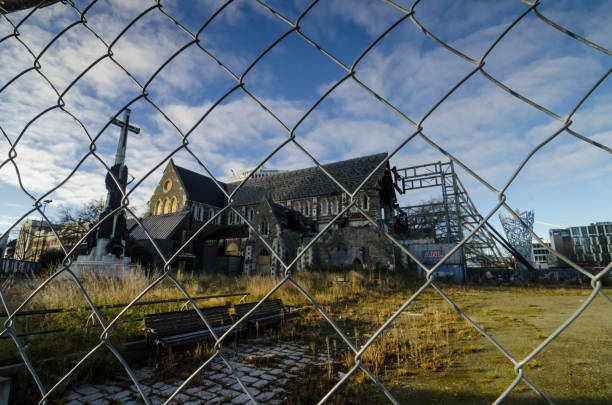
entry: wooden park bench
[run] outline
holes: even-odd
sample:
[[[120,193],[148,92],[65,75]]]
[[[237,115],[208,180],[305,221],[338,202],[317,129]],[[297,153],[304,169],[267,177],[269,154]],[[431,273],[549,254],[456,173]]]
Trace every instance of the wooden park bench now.
[[[144,319],[147,344],[153,342],[159,345],[168,346],[173,346],[193,343],[203,340],[213,339],[211,333],[195,310],[187,310],[185,311],[177,311],[153,314],[146,315]],[[232,325],[232,319],[230,315],[228,306],[216,306],[218,307],[201,308],[200,310],[207,320],[213,329],[216,335],[219,336],[229,329]],[[240,326],[234,331],[238,332],[247,328]]]
[[[297,317],[299,314],[299,310],[292,310],[283,305],[282,300],[278,299],[268,299],[261,304],[245,321],[247,325],[255,328],[259,328],[265,326],[280,324],[284,321]],[[249,302],[251,303],[238,304],[234,305],[235,315],[235,320],[236,322],[259,303],[257,302]]]

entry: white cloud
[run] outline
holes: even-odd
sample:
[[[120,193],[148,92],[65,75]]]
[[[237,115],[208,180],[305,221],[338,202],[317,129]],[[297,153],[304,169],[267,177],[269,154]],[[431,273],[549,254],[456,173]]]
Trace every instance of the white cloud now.
[[[496,187],[501,187],[516,167],[536,145],[559,128],[562,124],[510,95],[477,73],[446,101],[424,122],[424,133]],[[531,15],[510,32],[487,58],[486,71],[514,89],[562,115],[567,113],[609,66],[609,61],[596,51],[558,32]],[[357,77],[416,121],[474,66],[429,40],[407,19],[364,58],[357,69]],[[415,130],[350,79],[334,91],[298,128],[295,139],[323,163],[393,149]],[[189,147],[220,180],[229,177],[230,170],[254,166],[289,136],[280,125],[239,89],[214,109],[189,137]],[[149,86],[150,97],[184,133],[192,128],[212,104],[237,82],[194,45],[170,63]],[[34,120],[17,145],[17,160],[25,189],[39,195],[65,179],[90,146],[85,132],[58,108]],[[417,7],[417,18],[436,35],[476,59],[525,6],[506,3],[423,3]],[[66,109],[78,117],[94,137],[122,106],[139,94],[139,88],[107,57],[79,80],[65,96]],[[402,15],[388,5],[364,3],[362,8],[345,1],[319,2],[304,21],[303,29],[334,49],[353,35],[358,45],[366,44]],[[155,9],[131,27],[112,49],[117,61],[135,75],[142,84],[181,46],[191,39]],[[149,175],[149,171],[182,143],[181,137],[155,109],[142,99],[133,104],[133,123],[143,128],[140,135],[129,136],[127,164],[136,181],[149,176],[135,191],[131,203],[143,207],[165,165]],[[559,172],[558,181],[571,176],[610,176],[609,154],[564,133],[540,151],[517,180],[535,189],[545,179],[532,174]],[[240,49],[241,35],[258,34],[263,23],[278,24],[278,20],[255,2],[237,1],[221,13],[215,22],[228,30],[203,33],[201,43],[229,66],[247,66],[255,49]],[[62,91],[89,65],[107,51],[85,27],[77,26],[63,35],[41,58],[41,71]],[[57,103],[57,96],[36,72],[28,72],[0,93],[0,125],[13,142],[39,112]],[[572,128],[605,145],[612,146],[612,100],[608,79],[577,112]],[[86,15],[88,22],[108,43],[151,2],[115,2],[97,2]],[[38,53],[58,31],[78,16],[60,3],[37,12],[22,28],[22,39]],[[590,38],[609,42],[610,27],[602,16],[611,6],[565,11],[563,5],[548,8],[548,3],[540,6],[545,14],[571,25],[571,29]],[[62,203],[78,203],[104,194],[102,166],[92,158],[52,197]],[[32,64],[34,60],[14,38],[0,43],[2,85]],[[310,106],[306,96],[290,97],[265,97],[261,101],[288,126],[294,124]],[[417,137],[391,161],[404,166],[447,159]],[[246,79],[246,88],[264,88],[263,94],[284,94],[270,78],[282,73],[272,64]],[[312,162],[294,146],[288,145],[273,158],[270,164],[285,169],[308,166]],[[190,28],[197,29],[220,2],[204,2],[205,11],[195,19],[186,7],[171,5],[166,9],[185,19]],[[108,165],[112,162],[118,129],[111,125],[96,142],[97,151]],[[192,157],[182,150],[174,156],[176,163],[201,171]],[[0,182],[17,185],[11,164],[0,169]],[[0,137],[0,165],[6,159],[10,144]],[[333,82],[316,87],[315,94],[322,94]],[[262,43],[277,34],[273,29],[260,39]],[[305,3],[296,1],[293,13],[304,9]],[[480,190],[468,176],[465,186]],[[595,164],[602,170],[587,170]],[[9,32],[5,21],[0,29]]]
[[[396,10],[381,3],[377,3],[361,0],[350,2],[339,0],[334,0],[329,3],[328,8],[325,12],[330,13],[336,18],[344,19],[352,23],[365,28],[370,35],[377,36],[386,30],[389,26],[389,22],[394,19],[398,19],[401,15]]]

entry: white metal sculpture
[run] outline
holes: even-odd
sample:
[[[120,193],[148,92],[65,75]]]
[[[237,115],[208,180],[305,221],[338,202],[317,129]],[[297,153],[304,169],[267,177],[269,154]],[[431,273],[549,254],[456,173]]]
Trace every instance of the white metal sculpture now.
[[[532,210],[520,212],[517,208],[516,214],[524,223],[510,215],[502,213],[499,214],[499,218],[505,232],[508,241],[517,252],[527,261],[531,261],[531,248],[532,236],[529,230],[533,230],[534,216],[534,211]],[[515,270],[525,271],[527,270],[526,266],[518,261],[515,261]]]

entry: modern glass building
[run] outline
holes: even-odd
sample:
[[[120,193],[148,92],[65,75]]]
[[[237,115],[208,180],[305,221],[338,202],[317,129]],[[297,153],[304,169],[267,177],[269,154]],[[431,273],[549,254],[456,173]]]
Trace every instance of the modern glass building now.
[[[583,226],[571,227],[567,229],[550,229],[550,239],[554,249],[565,255],[571,256],[570,258],[578,263],[584,263],[602,265],[606,265],[611,261],[612,247],[612,222],[598,222]]]
[[[531,261],[534,268],[539,269],[548,269],[552,261],[553,263],[553,257],[545,247],[537,241],[532,241],[532,250]],[[551,247],[551,242],[547,240],[543,240],[544,244],[549,247]]]

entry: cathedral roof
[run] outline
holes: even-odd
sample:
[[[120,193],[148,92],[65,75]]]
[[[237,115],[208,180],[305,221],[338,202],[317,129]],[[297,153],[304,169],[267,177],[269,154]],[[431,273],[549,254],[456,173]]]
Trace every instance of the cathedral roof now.
[[[268,197],[264,200],[269,204],[272,212],[279,224],[286,228],[293,229],[302,229],[306,228],[310,225],[313,225],[301,213],[295,210],[285,207],[274,202]]]
[[[341,189],[322,171],[317,166],[302,169],[282,172],[258,178],[250,178],[234,196],[234,204],[239,205],[249,205],[258,203],[265,197],[271,195],[273,200],[278,201],[341,193]],[[387,153],[381,153],[322,165],[324,169],[349,191],[351,192],[387,157]],[[382,165],[366,183],[363,188],[375,188],[379,186],[379,182],[383,177],[387,165]],[[228,193],[234,190],[238,184],[227,184]]]
[[[188,200],[194,201],[211,205],[218,207],[224,207],[226,204],[226,198],[222,191],[217,186],[210,177],[200,174],[176,165],[172,162],[174,166],[176,173],[184,187]],[[225,183],[219,182],[222,187]]]
[[[175,231],[181,227],[184,220],[189,217],[189,212],[182,212],[171,214],[149,216],[142,218],[141,222],[147,229],[153,239],[169,239]],[[127,228],[130,229],[130,236],[137,240],[144,240],[148,238],[142,227],[141,227],[133,220],[131,227],[129,223]]]

